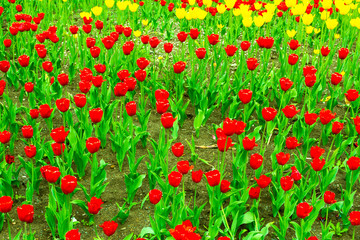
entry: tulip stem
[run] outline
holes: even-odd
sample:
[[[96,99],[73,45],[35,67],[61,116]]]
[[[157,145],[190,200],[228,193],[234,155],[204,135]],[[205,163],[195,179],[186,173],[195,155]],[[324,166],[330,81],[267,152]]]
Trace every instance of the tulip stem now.
[[[353,233],[352,240],[356,239],[355,238],[355,226],[353,226]]]
[[[195,184],[194,197],[194,210],[196,206],[196,198],[197,188],[197,184]]]
[[[265,151],[263,151],[263,143],[264,137],[266,130],[267,122],[265,122],[265,124],[262,136],[261,141],[261,149],[260,150],[262,155]]]
[[[11,222],[10,224],[11,220],[11,219],[8,213],[6,214],[7,218],[8,228],[9,240],[12,240],[11,233]]]
[[[325,228],[327,228],[328,218],[329,207],[327,207],[326,212],[325,226]]]

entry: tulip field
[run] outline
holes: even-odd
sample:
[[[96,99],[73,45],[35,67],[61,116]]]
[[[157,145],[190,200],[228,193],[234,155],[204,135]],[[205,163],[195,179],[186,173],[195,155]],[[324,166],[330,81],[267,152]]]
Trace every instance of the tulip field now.
[[[161,240],[302,240],[360,239],[360,0],[95,0],[0,0],[0,240],[78,240],[82,239]]]

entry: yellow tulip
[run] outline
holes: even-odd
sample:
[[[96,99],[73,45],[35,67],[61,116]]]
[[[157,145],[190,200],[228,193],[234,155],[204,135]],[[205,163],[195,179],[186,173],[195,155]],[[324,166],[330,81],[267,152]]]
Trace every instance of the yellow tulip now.
[[[212,0],[204,0],[203,3],[205,5],[208,7],[211,7],[212,4]]]
[[[196,2],[196,0],[189,0],[189,5],[191,5],[191,6],[195,4]]]
[[[242,22],[245,27],[250,27],[252,25],[253,21],[251,17],[247,17],[249,18],[243,18]]]
[[[275,0],[274,3],[274,5],[278,6],[282,1],[283,0]]]
[[[316,28],[314,28],[314,33],[316,34],[320,33],[321,30]]]
[[[265,8],[267,11],[268,12],[274,13],[276,9],[276,8],[275,4],[267,4],[265,7]]]
[[[63,0],[63,2],[67,2],[67,0]]]
[[[105,0],[105,4],[108,8],[112,8],[114,6],[115,2],[114,0]]]
[[[309,14],[304,14],[302,18],[302,23],[303,21],[304,25],[309,25],[313,22],[314,16],[315,15]]]
[[[139,6],[137,3],[134,3],[129,5],[129,10],[132,12],[136,12]]]
[[[342,15],[347,15],[349,13],[350,9],[350,5],[343,5],[338,8],[339,9],[339,13]]]
[[[236,2],[236,0],[225,0],[225,4],[227,8],[231,9],[235,7],[234,6]]]
[[[162,60],[163,58],[164,57],[160,56],[159,55],[158,60]]]
[[[73,36],[76,40],[78,38],[78,34],[74,34]]]
[[[267,12],[263,14],[264,21],[267,23],[271,22],[272,19],[274,15],[272,12]]]
[[[258,2],[257,1],[254,5],[254,6],[256,10],[260,10],[262,6],[262,4]]]
[[[178,19],[183,19],[185,17],[186,13],[185,9],[183,8],[179,8],[175,10],[175,15],[176,15]]]
[[[336,34],[334,35],[335,39],[339,39],[340,38],[340,34]]]
[[[147,26],[149,21],[147,20],[142,20],[142,24],[145,26]]]
[[[354,19],[351,19],[350,22],[351,26],[355,27],[359,29],[360,29],[360,18],[358,17]]]
[[[263,26],[264,22],[265,22],[263,17],[261,16],[255,16],[254,18],[254,22],[257,27],[259,27]]]
[[[216,7],[216,8],[218,12],[218,13],[223,14],[226,10],[226,8],[224,4],[221,4]]]
[[[83,17],[90,18],[92,16],[91,12],[87,13],[89,12],[81,12],[80,15],[81,18],[85,18]]]
[[[330,13],[327,11],[323,11],[321,14],[321,20],[325,20],[329,18],[330,17]]]
[[[141,36],[141,31],[140,30],[136,30],[135,32],[134,30],[134,36],[137,37]]]
[[[93,7],[91,10],[94,14],[95,16],[99,16],[102,12],[102,7],[96,6],[97,7]]]
[[[197,18],[198,19],[202,20],[205,19],[205,18],[207,15],[209,13],[201,9],[196,7],[195,9],[194,7],[194,14],[196,14]]]
[[[216,26],[220,29],[222,29],[224,26],[225,25],[219,24]]]
[[[119,0],[117,3],[117,7],[120,8],[118,9],[122,11],[126,9],[130,2],[128,1],[120,2]]]
[[[296,4],[296,0],[285,0],[285,3],[287,7],[291,8],[295,6]]]
[[[325,0],[320,3],[322,3],[322,7],[325,9],[330,9],[332,7],[333,1],[331,0]]]
[[[289,38],[292,38],[296,35],[297,31],[293,29],[291,30],[287,30],[286,32]]]
[[[314,52],[314,54],[319,54],[320,52],[320,50],[319,49],[315,49]]]
[[[291,12],[295,15],[303,15],[305,12],[307,8],[307,5],[303,4],[299,4],[297,5],[291,9]]]
[[[186,19],[189,20],[193,19],[194,17],[192,13],[192,11],[188,12],[187,12],[185,16]]]
[[[338,24],[338,21],[335,19],[329,19],[327,20],[326,21],[326,25],[329,30],[331,30],[335,28]]]
[[[355,10],[357,8],[357,4],[350,4],[350,8],[353,10]]]
[[[234,16],[239,16],[241,14],[241,10],[237,8],[234,8],[233,11]]]
[[[315,27],[309,26],[307,27],[306,28],[306,32],[307,34],[311,34],[313,32],[314,28]]]

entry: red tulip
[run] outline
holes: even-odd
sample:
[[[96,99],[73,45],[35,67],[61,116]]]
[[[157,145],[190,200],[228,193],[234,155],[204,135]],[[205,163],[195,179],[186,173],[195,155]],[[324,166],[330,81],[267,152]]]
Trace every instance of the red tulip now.
[[[90,120],[91,118],[92,123],[97,124],[95,123],[99,123],[102,119],[103,115],[103,110],[100,108],[94,108],[96,109],[89,110]]]
[[[251,187],[249,190],[249,195],[251,199],[258,199],[260,194],[261,188],[259,187]]]
[[[114,88],[114,92],[115,96],[125,96],[128,90],[128,87],[126,83],[122,82],[118,83],[117,83]]]
[[[34,218],[34,206],[25,204],[17,208],[17,211],[18,217],[20,221],[28,223],[28,224],[33,222]]]
[[[276,158],[279,165],[284,165],[288,162],[290,158],[290,154],[288,153],[285,154],[284,152],[279,152],[281,153],[276,154]]]
[[[307,217],[308,215],[309,217],[309,215],[313,209],[314,208],[307,203],[305,202],[302,203],[299,203],[296,208],[296,213],[298,217],[303,219]]]
[[[250,102],[252,97],[253,92],[251,90],[247,89],[243,89],[239,91],[238,94],[240,101],[244,104],[246,104]]]
[[[27,67],[29,64],[29,60],[30,60],[29,56],[25,55],[21,55],[23,56],[18,57],[18,61],[21,66],[23,67]]]
[[[200,33],[197,28],[194,28],[190,29],[190,30],[189,34],[191,38],[195,40],[196,39],[197,39]]]
[[[311,163],[310,163],[314,171],[321,171],[323,167],[325,164],[325,159],[322,159],[322,160],[319,158],[314,158]]]
[[[165,43],[164,46],[164,51],[167,53],[171,53],[173,49],[173,44],[171,43]]]
[[[338,85],[342,80],[343,76],[341,74],[337,73],[333,73],[331,77],[331,84],[336,85]]]
[[[9,142],[11,137],[11,133],[5,130],[2,132],[0,130],[0,142],[4,144],[5,144]]]
[[[351,212],[350,212],[349,216],[349,220],[352,226],[359,226],[360,224],[360,212],[358,211],[353,211]]]
[[[157,189],[152,189],[154,190],[150,190],[149,195],[149,199],[152,204],[156,205],[160,201],[162,197],[162,193],[161,191]]]
[[[15,162],[14,159],[15,157],[10,155],[6,155],[5,158],[6,163],[10,165],[11,164]],[[1,209],[1,205],[0,208]],[[0,211],[1,213],[1,210]]]
[[[235,134],[238,135],[242,135],[240,134],[244,133],[246,127],[246,123],[245,123],[242,121],[238,121],[234,120],[235,122]]]
[[[68,85],[69,81],[69,78],[67,74],[63,73],[64,74],[59,74],[57,78],[58,81],[61,86],[65,86]]]
[[[98,19],[95,23],[95,27],[99,30],[102,30],[103,28],[103,22],[99,20]]]
[[[292,177],[288,176],[285,176],[281,178],[280,181],[281,186],[284,191],[288,191],[292,188],[294,181]]]
[[[85,95],[83,94],[76,94],[74,97],[74,101],[76,106],[80,108],[83,108],[86,104],[87,100]]]
[[[56,105],[59,111],[64,112],[68,111],[70,104],[70,100],[66,98],[60,98],[62,99],[57,99],[56,101]]]
[[[131,102],[128,102],[125,106],[126,111],[129,116],[134,116],[136,113],[136,108],[137,106],[135,102],[133,101],[129,101]]]
[[[305,78],[305,85],[308,87],[313,87],[316,82],[316,76],[313,74],[308,74],[310,75],[306,75]]]
[[[180,172],[172,171],[168,176],[168,180],[170,185],[173,187],[178,187],[180,185],[182,178],[182,174]]]
[[[332,113],[331,110],[328,110],[322,109],[319,114],[320,120],[323,125],[326,125],[331,122],[331,120],[335,118],[336,114],[337,113]]]
[[[12,42],[11,39],[5,39],[3,42],[5,47],[7,48],[11,47]]]
[[[301,145],[301,143],[299,143],[296,137],[288,137],[286,140],[286,147],[289,149],[294,149]]]
[[[220,191],[223,193],[225,193],[229,191],[230,189],[230,184],[231,184],[230,182],[226,180],[222,180],[220,186]]]
[[[42,118],[49,118],[51,116],[53,109],[51,108],[50,107],[48,104],[43,104],[45,105],[40,105],[39,110],[40,114]]]
[[[235,45],[226,45],[228,46],[224,48],[228,56],[230,57],[234,56],[234,55],[238,49]]]
[[[275,117],[277,113],[277,110],[273,108],[269,107],[266,107],[262,109],[262,117],[263,117],[265,121],[272,121]]]
[[[2,61],[0,61],[0,71],[3,71],[1,72],[6,73],[8,71],[10,67],[10,63],[8,61],[4,60]]]
[[[89,33],[90,33],[92,29],[92,25],[88,24],[86,24],[82,26],[83,31],[88,34]]]
[[[94,215],[98,214],[98,212],[102,209],[101,205],[104,203],[101,199],[96,197],[92,197],[88,203],[88,209],[89,213]]]
[[[151,48],[155,48],[159,45],[161,41],[156,37],[153,37],[149,39],[149,43],[151,47]]]
[[[359,92],[357,90],[353,89],[349,89],[345,94],[347,100],[351,102],[354,101],[356,101],[359,97]]]
[[[247,66],[250,71],[252,71],[256,69],[259,64],[260,63],[258,63],[256,58],[251,58],[247,59]]]
[[[304,114],[305,122],[308,125],[314,125],[312,124],[316,123],[318,117],[320,117],[315,113],[311,113],[307,112]]]
[[[158,100],[156,103],[156,107],[157,113],[161,114],[165,113],[168,109],[170,105],[169,106],[169,101],[166,99],[162,99],[164,100]]]
[[[106,66],[103,64],[98,64],[94,65],[95,70],[99,73],[104,73],[106,70]]]
[[[220,184],[220,172],[217,170],[213,170],[211,171],[210,171],[206,173],[205,174],[206,177],[209,185],[212,187],[216,186]]]
[[[86,44],[88,48],[91,48],[95,46],[96,42],[97,41],[93,38],[89,37],[86,39]]]
[[[126,55],[130,55],[130,54],[134,48],[134,43],[131,41],[127,41],[129,42],[125,42],[122,47],[123,51],[124,54]]]
[[[183,155],[184,151],[184,146],[180,141],[179,143],[175,143],[172,147],[172,153],[177,157],[181,157]]]
[[[335,197],[335,193],[330,191],[326,191],[324,194],[324,202],[327,204],[331,204],[336,203]]]
[[[37,152],[36,147],[33,145],[28,145],[30,146],[25,146],[24,149],[25,153],[27,157],[31,158],[35,157],[35,156]]]
[[[75,26],[71,26],[70,25],[69,30],[73,35],[77,34],[77,33],[79,29],[78,27],[74,25]]]
[[[220,138],[218,138],[217,143],[218,148],[220,152],[228,151],[229,148],[235,145],[232,143],[232,139],[228,137],[223,138],[223,137]]]
[[[204,48],[198,48],[195,52],[199,60],[200,59],[204,59],[206,55],[206,49]]]
[[[321,51],[322,56],[325,56],[323,57],[329,56],[327,55],[331,52],[330,51],[329,47],[326,47],[322,46]]]
[[[65,236],[65,240],[79,240],[81,239],[81,235],[78,229],[75,229],[68,231]]]
[[[30,125],[25,125],[27,126],[23,126],[21,130],[22,130],[23,137],[27,139],[32,138],[33,136],[33,127]]]
[[[297,48],[301,46],[298,41],[299,40],[297,40],[291,39],[293,40],[289,40],[291,41],[287,43],[289,46],[291,50],[296,50]]]
[[[188,173],[191,168],[188,161],[184,160],[186,161],[179,161],[177,164],[177,169],[182,175],[183,173],[183,175]]]
[[[61,179],[61,187],[62,191],[64,194],[68,194],[72,193],[75,189],[77,185],[77,178],[75,176],[67,175]]]
[[[262,164],[263,162],[263,156],[262,156],[259,154],[255,153],[250,156],[250,167],[254,170],[258,169]]]
[[[292,166],[291,168],[291,172],[292,170],[290,177],[291,175],[291,179],[292,177],[294,181],[298,181],[301,180],[302,176],[300,172],[299,172],[295,166]]]
[[[348,56],[349,52],[350,51],[346,48],[341,48],[338,52],[339,58],[343,60],[344,59]]]
[[[42,63],[42,66],[44,70],[45,71],[49,73],[53,71],[54,68],[53,67],[52,62],[46,61]]]
[[[186,64],[186,63],[181,61],[179,62],[178,62],[173,65],[174,71],[175,73],[179,74],[183,72],[185,70]]]
[[[117,223],[113,221],[105,221],[103,224],[99,225],[103,230],[104,234],[108,236],[112,236],[115,232],[118,226],[118,223]]]
[[[163,114],[162,114],[161,118],[161,122],[163,126],[165,129],[172,128],[173,126],[173,124],[177,118],[174,118],[172,114],[173,113],[165,113]]]
[[[107,50],[111,49],[114,45],[115,43],[115,39],[111,36],[107,36],[101,39],[101,40],[104,46]]]
[[[244,150],[249,151],[253,150],[254,147],[259,145],[255,143],[255,137],[252,138],[254,139],[250,139],[246,136],[242,141],[244,149]]]
[[[142,43],[144,44],[148,44],[149,42],[149,36],[147,35],[142,35],[141,38]]]
[[[347,164],[350,170],[353,170],[351,171],[357,170],[360,166],[360,158],[358,157],[353,156],[349,158],[347,162]]]
[[[211,45],[216,45],[219,41],[219,35],[215,34],[212,34],[207,36],[208,40]]]
[[[285,92],[289,90],[292,87],[293,83],[292,81],[287,78],[282,78],[279,80],[281,89]]]
[[[167,100],[169,97],[169,92],[167,90],[161,89],[157,89],[155,92],[155,98],[157,101],[162,100]]]
[[[40,171],[44,179],[50,183],[56,183],[59,178],[61,174],[59,170],[59,168],[52,166],[47,165],[40,168]]]
[[[150,64],[150,61],[143,57],[139,58],[138,58],[136,62],[138,67],[143,70]]]
[[[249,41],[242,41],[240,46],[243,51],[246,51],[250,48],[251,44]]]
[[[183,32],[179,32],[177,35],[178,40],[181,42],[185,42],[187,38],[188,34],[182,31]]]
[[[288,59],[288,63],[291,65],[295,65],[297,62],[299,58],[300,57],[296,54],[293,54],[289,55]]]
[[[63,151],[64,153],[65,148],[65,144],[63,143],[55,143],[57,142],[51,144],[51,145],[53,152],[55,156],[59,156],[62,155]]]
[[[192,171],[192,181],[196,183],[199,183],[201,181],[203,174],[204,174],[202,170],[201,169],[197,171]]]
[[[0,212],[3,213],[7,213],[11,211],[13,204],[12,198],[8,196],[3,196],[1,197],[0,198]]]
[[[300,112],[300,108],[299,110],[296,110],[296,107],[293,105],[289,105],[285,106],[282,110],[284,114],[286,117],[287,118],[293,118],[296,114]]]
[[[271,178],[266,176],[267,175],[261,175],[258,180],[256,177],[254,178],[256,181],[259,187],[262,188],[262,189],[267,187],[271,182]]]
[[[335,135],[340,133],[344,126],[344,123],[342,123],[335,121],[334,123],[333,121],[332,129],[332,133],[335,134]]]
[[[86,140],[86,147],[88,151],[92,154],[97,152],[100,148],[101,144],[101,142],[98,138],[94,137],[91,137]]]

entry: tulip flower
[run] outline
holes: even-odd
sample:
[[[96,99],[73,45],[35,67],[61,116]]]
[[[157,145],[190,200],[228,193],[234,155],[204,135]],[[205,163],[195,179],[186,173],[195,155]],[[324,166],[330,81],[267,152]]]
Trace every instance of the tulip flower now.
[[[351,102],[354,101],[356,101],[359,97],[359,92],[357,90],[353,89],[349,89],[345,94],[347,100]]]
[[[172,147],[171,150],[172,148],[172,153],[177,157],[181,157],[183,155],[184,151],[184,146],[180,141],[179,143],[175,143]]]
[[[78,229],[74,229],[69,231],[65,234],[65,240],[80,240],[81,238],[81,234]]]
[[[33,127],[30,125],[26,125],[28,126],[24,126],[21,128],[22,132],[24,138],[28,139],[33,137]]]
[[[29,64],[29,60],[30,60],[29,56],[25,55],[20,56],[18,57],[18,61],[22,68],[23,67],[27,67]]]
[[[287,91],[291,88],[294,83],[290,80],[287,78],[281,78],[279,81],[281,89],[283,89],[281,90],[285,92]]]
[[[55,101],[57,107],[60,112],[65,112],[69,110],[70,102],[70,100],[66,98],[60,98],[62,99],[57,99],[56,102]]]
[[[289,40],[291,41],[287,43],[289,46],[291,50],[296,50],[297,48],[301,46],[298,41],[299,40],[297,40],[291,39],[293,40]]]
[[[299,172],[295,166],[292,166],[291,169],[291,176],[290,174],[291,178],[295,181],[297,181],[301,180],[302,176],[300,172]]]
[[[323,125],[326,125],[332,121],[332,119],[334,119],[336,115],[336,113],[332,113],[331,110],[322,109],[319,114],[320,120]]]
[[[186,161],[179,161],[177,164],[177,169],[182,175],[183,173],[183,175],[188,173],[191,167],[190,168],[189,162],[185,160]]]
[[[202,170],[201,169],[197,171],[192,171],[192,181],[196,183],[199,183],[201,181],[203,174],[204,174]]]
[[[173,65],[174,71],[175,73],[179,74],[183,72],[185,70],[186,64],[186,63],[181,61],[179,62],[178,62]]]
[[[339,59],[343,60],[348,56],[349,52],[350,51],[346,48],[341,48],[338,52]]]
[[[330,205],[336,203],[335,197],[335,193],[330,191],[326,191],[324,194],[324,201],[325,203]]]
[[[101,145],[101,141],[97,138],[95,137],[91,137],[86,140],[86,147],[88,151],[92,154],[97,153],[95,152],[99,151]]]
[[[251,44],[249,41],[242,41],[240,46],[242,50],[242,51],[246,51],[250,48]]]
[[[199,60],[200,59],[204,59],[206,55],[206,49],[204,48],[198,48],[195,52],[195,53]]]
[[[149,43],[151,47],[151,48],[155,48],[159,45],[161,41],[156,37],[153,37],[149,39]]]
[[[254,139],[250,139],[246,136],[242,141],[244,149],[247,151],[249,151],[253,150],[254,147],[259,145],[255,143],[255,137],[252,138]]]
[[[310,214],[313,209],[314,208],[307,203],[305,202],[302,203],[299,203],[296,208],[296,213],[298,217],[302,219],[306,218]]]
[[[247,60],[247,68],[251,71],[255,70],[259,64],[260,63],[258,63],[256,58],[250,58],[248,59]]]
[[[206,173],[205,174],[207,180],[209,185],[212,187],[216,186],[220,184],[220,172],[217,170],[212,170],[214,171],[210,171]]]
[[[77,185],[77,178],[75,176],[67,175],[61,179],[61,189],[64,194],[68,194],[72,193],[75,189]]]
[[[117,223],[113,221],[105,221],[103,224],[99,225],[103,230],[104,234],[110,237],[111,236],[114,234],[118,226],[118,223]]]
[[[183,32],[179,32],[177,35],[178,40],[183,43],[184,42],[186,41],[188,34],[182,31]]]
[[[262,189],[267,187],[271,182],[271,178],[266,176],[267,175],[261,175],[258,180],[256,177],[254,178],[260,188],[262,188]]]
[[[260,195],[261,188],[259,187],[251,187],[249,190],[249,195],[251,199],[258,199]]]
[[[349,216],[349,220],[352,226],[359,226],[360,224],[360,212],[358,211],[353,211],[351,212],[350,212]]]
[[[222,180],[220,186],[220,191],[223,193],[225,193],[229,191],[230,189],[230,184],[231,184],[230,182],[226,180]]]
[[[94,108],[96,109],[89,110],[90,120],[91,118],[92,123],[97,124],[95,123],[99,123],[102,119],[103,115],[103,110],[100,108]]]
[[[19,220],[23,222],[28,223],[28,224],[33,222],[34,218],[34,207],[31,205],[25,204],[17,208],[17,212]]]
[[[247,89],[243,89],[238,92],[238,94],[239,98],[242,103],[245,104],[249,103],[251,101],[253,92],[251,90]]]
[[[284,152],[279,152],[281,153],[276,154],[276,158],[279,165],[284,165],[288,162],[290,158],[290,154],[288,153],[285,154]]]
[[[59,170],[59,168],[53,166],[49,166],[47,165],[40,168],[40,171],[44,179],[50,183],[56,183],[59,178],[61,174]]]
[[[101,205],[104,203],[101,199],[96,197],[92,197],[88,203],[88,209],[89,213],[94,215],[98,214],[101,209],[102,209]]]
[[[136,62],[138,67],[143,70],[150,64],[150,61],[143,57],[139,58],[138,58]]]
[[[31,158],[35,157],[35,156],[37,152],[36,146],[32,145],[28,145],[30,146],[25,146],[24,149],[25,153],[28,158]]]
[[[86,104],[87,100],[85,95],[83,94],[76,94],[74,97],[74,101],[76,106],[80,108],[83,108]]]
[[[259,154],[255,153],[250,156],[250,167],[254,170],[258,169],[262,165],[263,161],[263,156],[262,156]]]
[[[160,201],[162,197],[162,193],[161,191],[157,189],[152,189],[154,190],[150,190],[149,195],[149,199],[151,203],[155,205]]]
[[[0,130],[0,142],[3,144],[5,144],[9,142],[11,137],[11,133],[5,130],[1,132]]]
[[[172,171],[168,176],[168,180],[170,185],[173,187],[178,187],[180,185],[182,178],[182,174],[180,172]]]
[[[51,138],[57,143],[64,143],[68,134],[69,134],[69,131],[66,132],[64,126],[61,126],[61,127],[53,129],[50,134]]]
[[[198,29],[197,28],[194,28],[190,29],[190,30],[189,34],[192,39],[195,40],[197,39],[200,33]]]
[[[114,88],[114,95],[119,97],[120,96],[125,96],[128,90],[128,87],[126,83],[122,82],[118,83],[117,83]]]
[[[165,129],[172,128],[173,126],[173,124],[177,118],[174,118],[172,114],[173,113],[165,113],[163,114],[162,114],[161,118],[161,122],[163,126]]]
[[[226,45],[228,46],[224,48],[226,52],[226,54],[230,57],[234,56],[236,52],[238,49],[235,45]]]
[[[133,116],[136,115],[136,108],[137,106],[135,102],[133,101],[129,102],[125,105],[125,107],[126,111],[129,116]]]
[[[0,198],[0,212],[3,213],[7,213],[11,211],[13,204],[12,198],[8,196],[3,196],[1,197]]]
[[[347,163],[347,164],[349,168],[349,169],[353,171],[358,169],[360,166],[360,158],[358,157],[353,156],[349,158],[346,163]]]
[[[262,117],[263,117],[265,121],[272,121],[275,117],[277,113],[277,110],[273,108],[269,107],[266,107],[262,109]]]
[[[294,179],[292,177],[288,176],[285,176],[281,178],[280,181],[281,188],[285,191],[289,191],[292,187],[294,182]]]
[[[215,34],[212,34],[207,36],[208,40],[211,45],[216,45],[219,41],[219,35]]]
[[[157,101],[162,100],[167,100],[169,97],[169,92],[167,90],[161,89],[157,89],[155,92],[155,98]]]
[[[234,146],[233,142],[232,144],[232,139],[228,137],[220,137],[222,138],[218,138],[217,143],[218,149],[220,152],[224,152],[228,151],[230,147]]]

